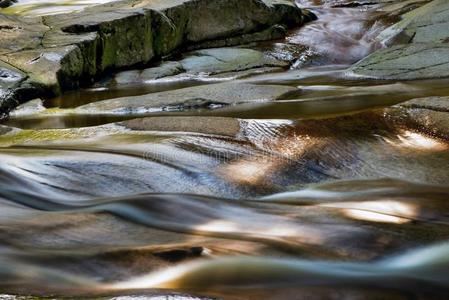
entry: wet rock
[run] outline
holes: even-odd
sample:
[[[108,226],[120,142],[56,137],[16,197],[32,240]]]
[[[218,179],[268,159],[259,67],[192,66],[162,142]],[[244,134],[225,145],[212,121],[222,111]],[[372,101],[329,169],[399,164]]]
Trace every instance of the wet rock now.
[[[449,37],[449,2],[445,0],[435,0],[423,6],[408,13],[403,16],[401,21],[395,24],[381,32],[377,39],[382,42],[389,45],[393,45],[411,43],[437,43],[446,42]]]
[[[271,101],[283,98],[289,94],[296,91],[296,88],[286,86],[266,85],[258,85],[242,83],[224,83],[220,84],[205,85],[164,92],[149,94],[141,96],[120,98],[101,101],[81,106],[74,110],[75,113],[86,114],[143,114],[152,112],[171,111],[176,111],[189,109],[212,108],[243,102],[250,102]]]
[[[86,58],[82,55],[81,49],[74,45],[57,48],[52,48],[44,50],[31,50],[8,54],[4,56],[8,63],[13,64],[28,74],[31,80],[36,86],[40,85],[56,94],[60,93],[64,89],[75,87],[79,85],[79,81],[85,73],[85,66],[84,62]]]
[[[351,71],[357,75],[371,78],[384,79],[410,80],[415,79],[449,77],[449,44],[425,43],[417,43],[415,44],[399,45],[377,51],[352,67]]]
[[[428,98],[423,98],[415,99],[402,103],[398,106],[404,109],[409,117],[413,126],[424,132],[428,133],[429,135],[439,137],[446,140],[449,140],[449,97],[430,97]]]
[[[287,66],[287,63],[278,60],[263,54],[263,53],[255,50],[238,48],[217,48],[213,49],[200,50],[189,54],[180,62],[185,70],[190,73],[203,73],[215,74],[233,71],[240,71],[262,67],[283,67]]]
[[[120,125],[124,126],[129,129],[139,131],[165,131],[178,132],[194,132],[206,134],[224,135],[233,137],[237,136],[240,131],[240,124],[238,120],[239,119],[218,117],[202,117],[197,116],[193,117],[176,117],[172,118],[160,117],[150,117],[131,120],[120,123]]]
[[[0,0],[0,8],[5,8],[12,5],[15,2],[17,2],[17,0]]]
[[[163,77],[172,76],[183,72],[184,70],[181,63],[177,62],[167,61],[169,62],[162,62],[159,66],[142,70],[134,70],[121,72],[116,75],[113,81],[118,84],[123,84],[138,83],[146,81],[156,80]]]
[[[0,120],[2,117],[3,113],[8,112],[12,108],[18,104],[18,96],[15,90],[19,87],[21,83],[27,79],[27,75],[21,71],[1,61],[0,62]]]
[[[203,74],[212,75],[222,74],[223,76],[240,77],[248,76],[253,73],[255,69],[269,71],[269,68],[282,68],[288,66],[287,62],[279,60],[265,53],[256,50],[241,48],[213,48],[186,53],[182,59],[178,61],[168,61],[163,63],[156,67],[144,69],[143,71],[135,70],[118,73],[115,77],[114,82],[118,84],[123,84],[138,83],[155,80],[165,77],[181,74],[186,76]]]
[[[20,117],[20,116],[36,114],[40,112],[42,112],[47,109],[43,106],[43,101],[40,99],[34,99],[36,100],[29,101],[17,107],[10,115],[10,117]]]
[[[279,39],[284,38],[287,32],[285,27],[280,25],[275,25],[260,32],[245,34],[238,36],[216,40],[203,42],[196,45],[189,46],[188,49],[198,49],[207,48],[226,47],[263,41]]]
[[[397,23],[380,33],[377,38],[380,42],[393,47],[380,50],[362,60],[353,67],[351,71],[355,74],[373,78],[406,80],[411,79],[436,78],[445,77],[449,77],[449,2],[442,0],[435,0],[427,4],[404,15],[403,20]]]
[[[6,89],[10,89],[15,87],[27,78],[27,75],[23,72],[16,68],[1,61],[0,62],[0,89],[4,90]]]

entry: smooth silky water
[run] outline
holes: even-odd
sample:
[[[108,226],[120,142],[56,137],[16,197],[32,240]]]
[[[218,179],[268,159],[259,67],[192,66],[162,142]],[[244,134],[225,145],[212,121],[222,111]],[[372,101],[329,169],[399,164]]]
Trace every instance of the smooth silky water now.
[[[289,34],[286,41],[273,41],[272,47],[285,42],[309,49],[289,69],[237,78],[230,76],[177,76],[127,85],[114,84],[110,76],[91,87],[71,92],[15,112],[0,128],[0,285],[1,299],[17,299],[7,294],[106,299],[282,299],[364,297],[368,299],[441,298],[447,295],[449,258],[449,186],[449,142],[446,137],[422,129],[397,104],[413,98],[432,96],[449,96],[449,80],[391,82],[348,77],[347,67],[382,46],[372,42],[377,33],[393,20],[356,8],[329,8],[317,2],[298,1],[300,5],[311,7],[319,14],[319,20]],[[216,83],[237,82],[293,86],[297,91],[275,101],[244,102],[221,107],[184,109],[162,107],[153,111],[137,111],[115,114],[95,112],[80,114],[75,107],[112,98],[140,95]],[[58,7],[29,10],[38,14],[59,11]],[[26,0],[9,9],[24,12]],[[266,43],[252,47],[267,49]]]

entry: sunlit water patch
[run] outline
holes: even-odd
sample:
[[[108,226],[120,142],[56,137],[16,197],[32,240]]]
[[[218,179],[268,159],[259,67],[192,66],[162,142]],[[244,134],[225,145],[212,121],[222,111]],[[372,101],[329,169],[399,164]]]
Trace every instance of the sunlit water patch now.
[[[34,16],[50,15],[75,11],[79,11],[89,6],[112,2],[118,0],[46,0],[42,1],[36,0],[19,0],[10,7],[0,10],[3,13],[9,14],[26,15],[36,15]]]

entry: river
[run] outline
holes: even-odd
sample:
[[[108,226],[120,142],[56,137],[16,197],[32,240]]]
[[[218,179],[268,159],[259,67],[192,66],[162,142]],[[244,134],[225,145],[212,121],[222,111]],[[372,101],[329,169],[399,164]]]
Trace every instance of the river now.
[[[422,130],[397,104],[419,97],[449,96],[449,79],[410,81],[387,81],[348,77],[347,67],[384,46],[374,38],[398,17],[377,5],[331,7],[332,1],[296,1],[317,14],[318,20],[288,32],[286,39],[251,44],[244,47],[290,62],[288,66],[260,70],[243,76],[236,71],[219,75],[203,73],[177,74],[145,81],[140,73],[109,74],[90,87],[68,92],[59,97],[37,101],[14,112],[0,130],[0,279],[0,299],[24,299],[20,295],[93,299],[323,299],[337,298],[372,299],[442,299],[448,292],[449,243],[449,186],[449,140]],[[173,91],[200,87],[211,89],[220,84],[237,84],[275,87],[288,92],[275,101],[262,101],[267,94],[229,105],[224,101],[181,107],[177,105],[129,108],[95,104],[111,99],[157,93],[164,99]],[[82,8],[88,1],[46,1],[65,4],[48,6],[36,1],[20,1],[8,9],[10,13],[41,15]]]

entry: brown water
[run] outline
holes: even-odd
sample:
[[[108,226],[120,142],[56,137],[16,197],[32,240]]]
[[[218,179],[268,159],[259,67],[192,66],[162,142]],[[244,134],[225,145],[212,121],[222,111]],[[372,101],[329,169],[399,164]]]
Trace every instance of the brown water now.
[[[232,76],[175,76],[149,82],[121,85],[107,78],[90,88],[79,90],[16,112],[0,131],[0,293],[97,299],[325,299],[333,298],[386,299],[406,298],[443,299],[448,293],[449,233],[448,179],[449,143],[446,136],[422,128],[412,113],[393,105],[417,97],[449,95],[448,80],[389,82],[349,78],[346,71],[349,65],[380,47],[373,39],[395,17],[381,15],[375,8],[330,8],[317,2],[301,4],[314,7],[321,19],[291,33],[285,41],[252,46],[286,56],[285,45],[302,49],[290,69],[236,79]],[[104,113],[96,110],[81,114],[75,107],[108,99],[167,91],[220,82],[238,82],[290,86],[297,90],[276,101],[243,102],[221,107]]]

